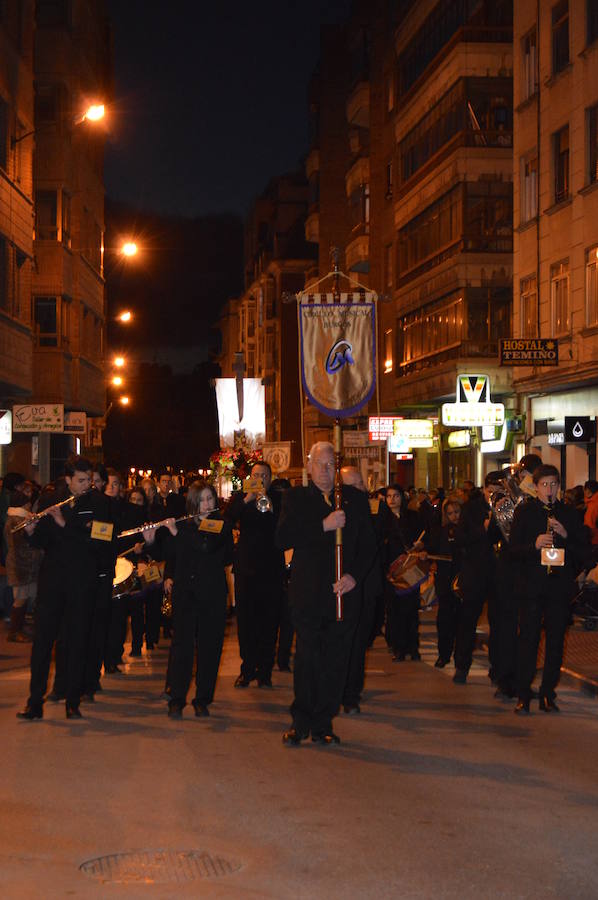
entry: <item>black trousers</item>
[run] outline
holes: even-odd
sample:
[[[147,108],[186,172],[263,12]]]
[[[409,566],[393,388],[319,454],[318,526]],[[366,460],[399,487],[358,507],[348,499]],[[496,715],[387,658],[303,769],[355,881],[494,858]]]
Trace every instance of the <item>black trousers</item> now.
[[[241,661],[241,673],[247,678],[270,679],[274,663],[276,640],[280,614],[282,587],[281,578],[273,578],[271,574],[264,572],[260,576],[235,574],[235,594],[237,614],[238,636]]]
[[[41,571],[35,617],[35,634],[32,649],[29,705],[38,708],[42,706],[46,690],[53,646],[62,628],[64,639],[64,671],[63,682],[67,705],[77,707],[83,690],[84,674],[88,643],[90,624],[94,605],[96,588],[95,573],[91,578],[88,572],[76,570],[65,573],[45,573]]]
[[[500,689],[509,694],[517,692],[517,645],[519,606],[519,594],[517,588],[517,572],[515,567],[509,559],[499,558],[496,570],[496,593],[495,616],[496,652],[495,667],[496,681]]]
[[[169,662],[169,677],[171,702],[182,708],[186,702],[186,698],[192,675],[195,653],[197,657],[195,699],[204,706],[209,705],[213,699],[223,643],[226,618],[226,596],[198,598],[189,591],[179,597],[175,596],[173,602],[173,634]]]
[[[564,639],[569,621],[569,606],[568,595],[564,595],[562,587],[558,583],[548,586],[542,595],[534,598],[522,598],[519,619],[518,666],[517,678],[519,696],[523,699],[530,699],[532,682],[536,672],[538,648],[542,624],[545,630],[545,657],[540,694],[554,700],[556,695],[555,690],[560,678],[560,670],[563,658]]]
[[[488,617],[490,629],[489,648],[490,668],[494,668],[496,661],[496,606],[494,592],[494,567],[491,573],[487,573],[487,577],[469,578],[467,583],[463,582],[463,599],[456,634],[454,658],[456,668],[463,671],[468,672],[471,666],[475,644],[477,625],[485,602],[488,602]]]
[[[126,637],[127,623],[129,603],[129,595],[126,594],[114,599],[111,604],[109,622],[104,650],[104,662],[105,666],[113,666],[118,665],[121,660],[124,650],[124,644]]]
[[[404,594],[398,595],[392,585],[388,581],[385,586],[387,602],[387,640],[396,655],[415,654],[419,651],[419,617],[420,597],[419,588]]]
[[[376,596],[372,594],[366,594],[362,601],[357,625],[355,629],[351,648],[343,697],[343,705],[355,705],[360,702],[365,680],[365,667],[366,655],[370,642],[370,638],[376,610]]]
[[[100,678],[107,636],[111,618],[112,600],[112,578],[106,576],[99,579],[92,616],[87,652],[84,681],[84,693],[92,694],[96,691]]]
[[[160,625],[163,590],[162,583],[148,587],[144,592],[145,620],[145,635],[147,648],[151,649],[158,643],[160,635]]]
[[[451,590],[438,594],[438,608],[436,621],[438,638],[438,655],[444,662],[448,663],[454,651],[457,628],[461,609],[461,601]]]
[[[126,613],[131,622],[131,640],[133,653],[140,653],[142,648],[145,628],[145,618],[144,614],[145,606],[145,591],[141,590],[127,596],[128,601]]]
[[[284,669],[289,667],[294,631],[291,616],[288,594],[288,586],[284,585],[281,594],[281,609],[278,636],[278,643],[276,657],[276,661],[279,668]]]
[[[294,700],[290,709],[294,726],[301,733],[323,734],[332,732],[332,720],[338,712],[343,695],[354,633],[357,625],[359,613],[357,598],[352,603],[345,598],[343,622],[321,617],[302,615],[292,609],[296,638],[296,646],[294,666]]]

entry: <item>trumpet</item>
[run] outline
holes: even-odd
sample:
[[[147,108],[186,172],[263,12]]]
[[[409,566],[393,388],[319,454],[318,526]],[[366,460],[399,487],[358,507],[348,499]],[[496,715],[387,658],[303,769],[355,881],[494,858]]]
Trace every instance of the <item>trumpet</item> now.
[[[168,518],[157,522],[146,523],[137,527],[123,531],[116,536],[119,538],[123,538],[139,534],[147,530],[154,530],[166,525],[166,524],[170,519]],[[197,518],[199,514],[188,514],[174,520],[175,524]]]
[[[68,504],[73,504],[78,497],[71,495],[71,496],[61,501],[51,505],[39,512],[33,514],[27,519],[11,529],[11,533],[15,533],[25,528],[27,525],[37,523],[42,518],[49,514],[53,509],[57,509]],[[90,490],[93,488],[91,488],[77,496],[82,496]]]

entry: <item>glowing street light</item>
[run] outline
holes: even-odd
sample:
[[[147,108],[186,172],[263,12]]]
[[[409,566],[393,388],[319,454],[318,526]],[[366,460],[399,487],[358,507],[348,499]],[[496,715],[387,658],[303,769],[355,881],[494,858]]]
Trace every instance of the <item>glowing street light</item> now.
[[[127,406],[130,402],[130,398],[127,396],[122,396],[118,399],[122,406]]]
[[[121,376],[117,375],[112,378],[112,384],[115,386],[122,386],[124,381],[124,380]]]
[[[127,257],[131,257],[135,256],[138,252],[138,248],[137,244],[133,241],[128,241],[123,244],[121,250],[122,254]]]
[[[133,316],[131,311],[128,310],[123,312],[117,317],[120,322],[127,323],[131,321]]]
[[[86,120],[94,122],[101,120],[105,114],[105,108],[103,104],[94,104],[90,105],[83,115],[81,121],[85,121]]]
[[[114,360],[114,364],[116,368],[121,368],[125,366],[125,361],[124,357],[120,356],[116,356]]]

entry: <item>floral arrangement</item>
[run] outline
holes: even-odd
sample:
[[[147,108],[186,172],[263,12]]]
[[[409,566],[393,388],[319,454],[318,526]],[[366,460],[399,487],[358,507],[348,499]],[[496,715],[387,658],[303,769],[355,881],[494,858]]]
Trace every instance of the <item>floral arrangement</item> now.
[[[251,449],[245,445],[240,444],[232,448],[225,448],[214,453],[210,458],[210,480],[214,481],[220,478],[231,480],[234,490],[240,489],[244,479],[249,476],[253,466],[262,461],[262,450]]]

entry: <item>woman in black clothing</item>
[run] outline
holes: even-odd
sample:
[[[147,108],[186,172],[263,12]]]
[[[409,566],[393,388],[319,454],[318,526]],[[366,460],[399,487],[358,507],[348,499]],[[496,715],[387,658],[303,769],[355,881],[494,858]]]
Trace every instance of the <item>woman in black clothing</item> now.
[[[398,592],[390,582],[386,581],[385,585],[387,613],[386,636],[387,643],[394,653],[393,661],[403,661],[408,653],[412,660],[419,660],[419,608],[420,602],[419,585],[409,592]],[[386,491],[386,503],[389,513],[386,517],[385,556],[385,574],[397,558],[412,548],[413,542],[417,539],[419,522],[416,512],[406,509],[401,488],[396,484],[391,484]]]
[[[209,716],[209,706],[213,699],[223,642],[226,617],[227,586],[224,568],[232,563],[233,548],[232,531],[217,510],[217,496],[213,486],[195,481],[189,488],[186,502],[187,514],[197,516],[194,520],[176,524],[172,518],[165,523],[171,535],[166,550],[165,589],[172,587],[173,611],[173,636],[169,666],[170,691],[169,716],[173,718],[181,717],[191,679],[195,653],[197,657],[195,698],[192,703],[197,717]]]
[[[437,624],[438,640],[438,657],[435,664],[436,668],[444,668],[450,661],[454,649],[460,602],[453,590],[453,581],[458,571],[459,557],[456,540],[456,534],[461,512],[461,504],[456,500],[446,499],[442,505],[442,526],[434,530],[430,537],[425,539],[426,550],[431,553],[450,557],[450,561],[440,560],[436,562],[435,587],[438,600]]]

